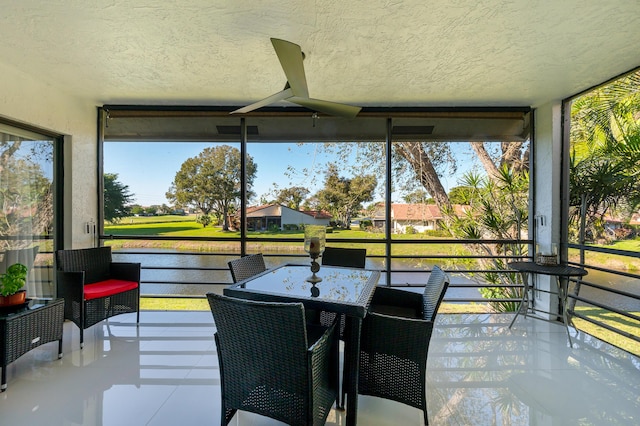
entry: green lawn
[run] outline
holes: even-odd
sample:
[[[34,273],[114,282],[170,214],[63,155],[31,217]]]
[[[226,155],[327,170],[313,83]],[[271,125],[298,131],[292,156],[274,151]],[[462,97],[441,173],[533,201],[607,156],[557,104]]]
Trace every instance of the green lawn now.
[[[223,231],[220,226],[212,226],[204,227],[196,222],[194,216],[161,216],[159,217],[137,217],[125,218],[118,224],[114,225],[106,224],[104,230],[105,235],[136,236],[206,237],[240,239],[240,232],[234,231]],[[137,241],[116,240],[110,243],[114,247],[134,247],[138,246],[162,248],[175,248],[189,250],[211,251],[218,250],[232,250],[239,245],[235,242],[225,243],[215,242]],[[393,248],[393,255],[399,256],[420,255],[462,255],[470,253],[461,246],[449,244],[427,244],[418,246],[409,244],[399,244]],[[357,229],[348,230],[338,229],[326,234],[328,242],[337,238],[346,239],[383,240],[384,234],[380,232],[369,232]],[[301,251],[300,243],[292,242],[275,243],[271,242],[250,242],[250,250],[267,252],[281,250],[289,246],[292,251]],[[248,232],[248,237],[283,238],[304,238],[304,231],[281,231],[273,232],[266,231],[262,232]],[[382,240],[379,244],[367,244],[368,255],[385,255],[385,247]],[[394,240],[423,239],[433,240],[435,238],[422,234],[400,234],[392,236]],[[339,243],[343,247],[363,247],[358,243]]]
[[[640,356],[640,343],[635,341],[620,334],[612,332],[605,328],[586,321],[579,318],[573,318],[574,325],[579,329],[587,333],[636,355]],[[639,322],[622,316],[618,314],[598,308],[592,307],[575,307],[576,312],[587,317],[607,325],[621,330],[624,332],[637,336],[637,331],[640,326]],[[640,315],[640,312],[629,312],[637,316]]]

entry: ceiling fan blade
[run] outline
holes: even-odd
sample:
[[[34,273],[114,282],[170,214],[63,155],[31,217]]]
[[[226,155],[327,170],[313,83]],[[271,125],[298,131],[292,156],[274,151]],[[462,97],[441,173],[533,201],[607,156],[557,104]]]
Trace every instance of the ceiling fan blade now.
[[[295,97],[287,98],[288,101],[308,108],[313,110],[335,116],[346,118],[355,118],[362,108],[359,107],[327,101],[309,98]]]
[[[287,99],[293,96],[292,88],[289,88],[268,97],[259,101],[236,110],[230,112],[230,114],[239,113],[246,113],[254,110],[271,104],[279,101]]]
[[[303,54],[300,46],[294,43],[282,39],[270,38],[287,79],[287,81],[295,96],[306,98],[309,96],[305,73],[303,63]]]

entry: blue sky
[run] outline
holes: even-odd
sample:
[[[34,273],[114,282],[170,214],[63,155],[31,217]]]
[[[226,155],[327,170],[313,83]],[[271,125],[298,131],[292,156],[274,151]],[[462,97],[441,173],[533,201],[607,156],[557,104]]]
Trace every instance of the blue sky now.
[[[134,203],[145,206],[165,204],[170,204],[164,196],[185,159],[197,156],[204,148],[216,145],[212,143],[190,142],[105,142],[104,147],[104,173],[117,173],[119,182],[128,185],[135,198]],[[312,194],[321,188],[324,178],[323,170],[328,162],[332,161],[345,168],[344,175],[349,176],[345,167],[356,160],[341,158],[335,153],[329,153],[319,148],[319,144],[305,144],[301,146],[291,143],[254,143],[248,145],[248,151],[258,166],[258,170],[253,189],[257,196],[251,204],[258,204],[261,195],[267,195],[273,188],[273,183],[277,182],[280,188],[295,186],[302,186],[308,188]],[[468,157],[469,162],[465,162],[458,175],[473,165],[472,157],[464,153],[469,145],[465,143],[460,145],[460,154]],[[445,189],[456,186],[457,176],[449,176],[442,179]],[[394,197],[394,201],[401,201],[399,197]],[[292,166],[298,173],[292,173]],[[305,168],[308,172],[302,173]]]
[[[211,143],[189,142],[174,143],[170,142],[106,142],[104,146],[104,172],[109,173],[117,173],[119,181],[129,186],[130,191],[135,195],[135,203],[147,206],[154,204],[170,204],[164,196],[185,159],[197,156],[204,148],[216,145]],[[309,144],[302,147],[287,143],[274,143],[270,144],[249,144],[248,151],[258,166],[258,170],[253,189],[258,196],[256,203],[261,195],[266,194],[273,188],[273,182],[278,182],[280,188],[292,186],[305,186],[313,192],[319,189],[324,177],[320,172],[315,172],[316,179],[298,174],[291,175],[291,179],[285,175],[289,165],[299,168],[314,168],[319,171],[332,157],[316,152],[313,145]],[[317,180],[317,184],[312,183]]]

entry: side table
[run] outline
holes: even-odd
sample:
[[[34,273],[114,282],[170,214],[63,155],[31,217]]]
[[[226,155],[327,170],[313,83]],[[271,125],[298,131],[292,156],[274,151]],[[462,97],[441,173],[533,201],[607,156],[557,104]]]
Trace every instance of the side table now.
[[[1,308],[0,313],[0,366],[2,370],[0,392],[4,392],[7,388],[6,377],[7,365],[38,346],[57,340],[58,344],[58,358],[62,358],[62,342],[64,315],[64,299],[31,299],[24,306],[13,308]]]
[[[508,328],[511,328],[520,313],[524,310],[525,318],[529,307],[528,293],[532,289],[529,284],[528,275],[534,275],[539,274],[553,276],[557,277],[558,295],[562,312],[562,317],[567,333],[571,348],[572,344],[569,328],[566,305],[567,301],[568,284],[567,282],[569,277],[583,277],[589,273],[584,269],[567,265],[545,265],[527,261],[521,261],[519,262],[511,262],[507,265],[512,269],[522,274],[524,288],[523,291],[523,296],[517,311]],[[545,318],[535,317],[541,319]]]

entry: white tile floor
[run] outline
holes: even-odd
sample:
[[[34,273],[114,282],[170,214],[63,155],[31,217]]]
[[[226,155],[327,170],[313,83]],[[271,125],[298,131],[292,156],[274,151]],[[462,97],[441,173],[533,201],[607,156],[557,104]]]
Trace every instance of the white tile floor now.
[[[57,360],[57,343],[50,343],[28,353],[8,367],[8,390],[0,395],[0,425],[172,425],[219,425],[219,374],[213,338],[214,326],[210,312],[146,312],[141,313],[141,325],[136,329],[134,315],[121,315],[85,331],[85,349],[79,350],[77,327],[67,322],[64,333],[64,358]],[[521,317],[512,330],[508,328],[511,315],[439,315],[431,345],[428,366],[428,400],[430,425],[640,425],[640,360],[596,340],[580,336],[570,349],[563,326]],[[421,425],[422,417],[418,410],[393,402],[361,395],[359,402],[358,424],[363,425]],[[276,425],[280,423],[241,411],[234,419],[233,425]],[[344,411],[333,410],[328,419],[329,425],[344,425]]]

